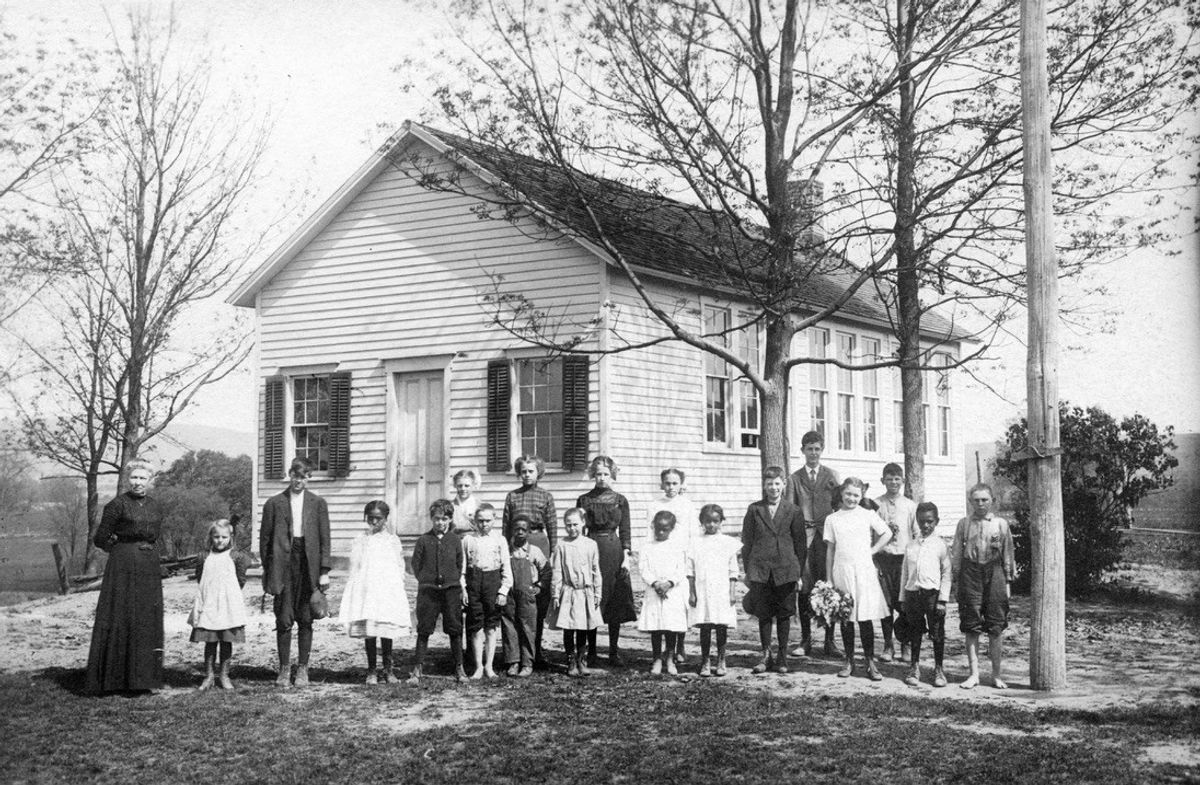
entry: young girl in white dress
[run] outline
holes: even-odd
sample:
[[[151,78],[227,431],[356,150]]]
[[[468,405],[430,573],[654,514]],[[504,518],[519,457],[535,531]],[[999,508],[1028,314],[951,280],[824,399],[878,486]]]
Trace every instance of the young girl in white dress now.
[[[697,523],[697,510],[692,501],[684,495],[686,476],[683,470],[675,467],[671,467],[660,471],[660,485],[663,495],[649,506],[648,516],[650,523],[649,537],[653,537],[653,515],[665,509],[675,515],[677,523],[676,528],[670,538],[678,542],[687,552],[694,538],[699,537],[700,529]],[[685,662],[685,633],[676,636],[676,643],[674,654],[676,666],[682,666]]]
[[[687,570],[685,547],[671,536],[677,525],[675,516],[671,511],[663,510],[656,513],[652,523],[653,539],[646,541],[638,551],[638,568],[646,588],[638,621],[638,629],[650,633],[653,653],[652,674],[668,673],[673,675],[677,673],[674,657],[677,636],[686,631],[688,623],[685,586]]]
[[[888,609],[872,556],[885,547],[892,535],[890,528],[879,515],[860,506],[865,490],[865,484],[857,478],[847,477],[841,485],[841,508],[827,517],[824,530],[824,539],[827,544],[826,573],[833,586],[854,598],[853,618],[841,626],[846,659],[844,666],[838,673],[838,677],[849,677],[854,671],[853,651],[855,634],[854,621],[858,623],[869,678],[874,681],[883,679],[874,662],[874,640],[873,621],[887,616]],[[872,533],[879,538],[872,547]]]
[[[250,560],[246,552],[233,550],[233,529],[229,521],[222,519],[213,523],[208,530],[209,551],[197,565],[195,572],[198,588],[188,622],[193,628],[190,641],[205,643],[205,678],[198,689],[208,690],[217,682],[222,689],[233,690],[229,672],[233,643],[243,643],[247,615],[242,590]],[[217,668],[218,648],[220,653],[219,672]]]
[[[698,673],[704,678],[710,675],[723,676],[727,673],[725,657],[728,632],[737,626],[736,589],[739,578],[738,556],[741,548],[740,540],[720,533],[725,516],[722,507],[716,504],[707,504],[701,509],[699,520],[704,532],[694,539],[687,557],[687,573],[689,584],[689,606],[688,613],[690,624],[700,630],[701,661]],[[710,660],[711,645],[714,629],[717,646],[717,663],[715,671],[711,671]]]
[[[410,612],[404,585],[404,560],[400,539],[388,529],[389,506],[381,500],[368,502],[364,509],[364,518],[369,530],[352,543],[348,578],[341,602],[339,617],[346,623],[348,635],[353,638],[364,638],[368,668],[366,684],[377,684],[381,675],[388,684],[398,683],[398,679],[393,670],[393,640],[410,632]],[[382,648],[382,670],[377,674],[377,638]]]

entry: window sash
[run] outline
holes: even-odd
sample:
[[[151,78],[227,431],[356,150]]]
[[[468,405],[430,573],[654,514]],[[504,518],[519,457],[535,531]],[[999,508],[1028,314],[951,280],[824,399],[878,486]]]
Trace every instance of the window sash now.
[[[745,448],[756,448],[759,443],[761,409],[757,391],[752,383],[742,377],[735,367],[707,351],[704,355],[705,443]],[[731,333],[733,314],[730,308],[708,305],[703,308],[703,330],[712,342],[723,347],[731,347],[735,354],[755,362],[760,354],[761,341],[758,324],[752,324]],[[749,314],[738,314],[743,323],[749,323],[753,317]]]
[[[856,337],[852,334],[838,332],[837,337],[837,359],[844,363],[851,363],[855,362],[856,342]],[[854,390],[854,372],[848,369],[839,367],[837,371],[837,383],[839,392],[853,394]]]
[[[951,409],[947,406],[941,406],[938,410],[939,426],[938,430],[939,438],[939,455],[943,457],[949,457],[950,453],[951,429]]]
[[[822,390],[812,390],[810,393],[810,429],[820,434],[824,440],[827,436],[827,432],[826,427],[828,418],[827,403],[827,399],[828,393]]]
[[[838,446],[840,450],[849,451],[853,449],[853,405],[854,399],[852,395],[844,394],[838,394]]]
[[[292,402],[291,410],[292,414],[291,431],[294,456],[306,458],[317,471],[328,471],[330,467],[329,415],[330,409],[329,375],[295,377],[291,378]]]
[[[563,385],[563,360],[559,358],[548,360],[544,358],[516,360],[517,398],[516,416],[518,437],[522,454],[537,455],[550,465],[563,463],[564,411],[562,395]]]
[[[878,398],[863,398],[863,447],[864,451],[873,453],[878,451]]]
[[[706,418],[706,442],[727,444],[727,430],[726,426],[728,399],[728,380],[723,377],[707,376],[705,380],[706,394],[705,414]]]
[[[829,330],[821,328],[809,328],[809,357],[815,359],[826,359],[828,356]],[[828,390],[828,366],[820,363],[809,365],[810,389]]]

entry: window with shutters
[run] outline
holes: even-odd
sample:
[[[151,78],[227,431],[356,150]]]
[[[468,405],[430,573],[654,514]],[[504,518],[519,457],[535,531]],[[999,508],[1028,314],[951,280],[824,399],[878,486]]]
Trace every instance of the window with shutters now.
[[[521,454],[540,456],[548,464],[562,464],[563,410],[562,387],[562,375],[563,367],[561,359],[552,360],[527,359],[516,361],[517,397],[517,422]]]
[[[328,376],[311,376],[291,379],[292,399],[292,423],[291,428],[295,457],[306,457],[317,471],[329,471],[329,380]]]
[[[515,456],[521,454],[535,455],[543,459],[549,467],[575,471],[585,468],[589,457],[589,383],[590,365],[587,356],[569,355],[564,357],[499,360],[489,363],[487,389],[488,396],[487,453],[487,471],[508,472]]]
[[[283,478],[293,458],[304,457],[312,463],[316,476],[342,477],[349,474],[350,373],[327,373],[275,377],[267,380],[264,399],[265,407],[262,472],[266,479]]]

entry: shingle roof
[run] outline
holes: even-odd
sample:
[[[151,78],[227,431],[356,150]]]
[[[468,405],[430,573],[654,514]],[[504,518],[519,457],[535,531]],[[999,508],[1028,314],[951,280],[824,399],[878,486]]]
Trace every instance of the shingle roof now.
[[[721,288],[753,298],[765,296],[760,271],[767,252],[767,242],[746,235],[761,228],[736,225],[725,212],[715,212],[640,190],[616,181],[574,171],[569,174],[541,160],[477,142],[438,129],[419,127],[468,161],[483,168],[523,196],[522,204],[530,203],[559,225],[591,242],[599,242],[598,232],[586,209],[584,198],[603,228],[604,234],[631,265],[705,288]],[[799,310],[818,310],[842,296],[855,275],[847,263],[839,270],[817,270],[801,262],[791,303]],[[873,288],[866,284],[839,309],[839,316],[887,326],[893,319]],[[922,317],[922,331],[926,336],[955,340],[969,337],[969,333],[929,310]]]

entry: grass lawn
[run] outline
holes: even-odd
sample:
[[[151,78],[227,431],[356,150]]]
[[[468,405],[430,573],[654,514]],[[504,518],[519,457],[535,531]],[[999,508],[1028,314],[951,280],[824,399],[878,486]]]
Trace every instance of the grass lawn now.
[[[1099,712],[1030,708],[973,702],[916,700],[899,695],[833,697],[813,692],[790,698],[716,679],[668,681],[626,671],[576,681],[557,675],[456,686],[447,676],[427,677],[420,686],[359,686],[357,674],[315,671],[316,685],[306,690],[276,689],[266,668],[235,668],[238,692],[195,692],[192,672],[170,671],[170,688],[152,696],[95,699],[78,695],[83,672],[67,669],[0,675],[0,705],[4,705],[0,782],[394,783],[623,782],[637,783],[792,782],[871,782],[875,783],[1200,782],[1200,768],[1141,757],[1146,747],[1183,748],[1200,735],[1197,707],[1165,704]]]

